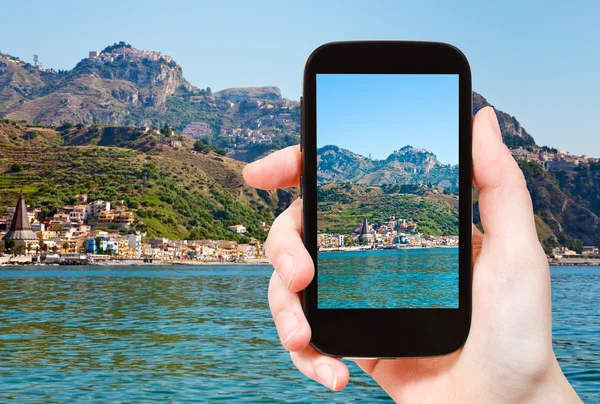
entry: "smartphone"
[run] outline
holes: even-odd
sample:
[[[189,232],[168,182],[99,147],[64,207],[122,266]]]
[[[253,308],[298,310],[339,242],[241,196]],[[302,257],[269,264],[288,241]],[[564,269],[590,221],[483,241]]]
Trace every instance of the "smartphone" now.
[[[394,41],[330,42],[316,49],[309,57],[304,70],[301,121],[303,168],[301,183],[303,211],[303,240],[314,262],[316,276],[302,295],[303,307],[312,329],[312,346],[324,354],[341,357],[388,358],[441,355],[455,351],[465,343],[470,327],[471,311],[472,219],[472,160],[471,149],[472,93],[470,68],[466,57],[456,48],[445,43]]]

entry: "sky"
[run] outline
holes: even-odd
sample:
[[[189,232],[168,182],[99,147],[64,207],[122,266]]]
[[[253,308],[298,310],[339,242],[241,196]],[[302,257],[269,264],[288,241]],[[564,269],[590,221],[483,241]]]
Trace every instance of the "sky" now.
[[[333,144],[372,159],[385,159],[395,150],[407,145],[432,150],[442,164],[458,164],[458,75],[404,75],[374,74],[317,74],[317,147]]]
[[[217,90],[230,87],[275,85],[280,87],[285,98],[300,99],[302,74],[306,59],[313,49],[324,43],[339,40],[380,39],[441,41],[450,43],[461,49],[469,59],[473,76],[473,88],[498,108],[515,116],[538,143],[553,146],[573,153],[600,156],[600,133],[596,123],[600,102],[600,1],[591,0],[574,2],[539,0],[494,2],[430,0],[417,1],[384,0],[222,1],[174,0],[167,2],[155,0],[53,1],[29,0],[25,11],[21,2],[3,2],[0,29],[0,50],[31,62],[35,53],[46,67],[69,70],[90,51],[123,40],[137,48],[156,50],[172,56],[181,64],[185,76],[195,86]]]

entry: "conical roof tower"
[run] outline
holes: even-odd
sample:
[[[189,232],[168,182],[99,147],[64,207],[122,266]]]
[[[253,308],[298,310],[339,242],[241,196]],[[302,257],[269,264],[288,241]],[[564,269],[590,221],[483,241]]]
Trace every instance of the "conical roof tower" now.
[[[362,236],[366,236],[368,233],[369,235],[369,226],[366,218],[364,218],[363,221],[360,232],[359,237]]]
[[[27,207],[24,200],[24,196],[21,190],[17,203],[15,211],[9,230],[3,238],[3,240],[25,241],[39,241],[39,239],[31,229],[31,227],[27,213]]]

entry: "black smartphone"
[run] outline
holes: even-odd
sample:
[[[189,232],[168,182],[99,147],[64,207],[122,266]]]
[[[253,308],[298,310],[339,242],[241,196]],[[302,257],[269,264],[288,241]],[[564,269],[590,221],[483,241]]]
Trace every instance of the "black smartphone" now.
[[[301,194],[303,206],[303,240],[315,264],[315,278],[302,295],[304,311],[312,329],[312,345],[323,354],[344,357],[388,358],[441,355],[452,352],[463,345],[469,332],[471,316],[472,214],[472,93],[470,67],[463,53],[453,46],[443,43],[395,41],[331,42],[318,48],[309,57],[304,70],[302,106],[302,142],[303,170],[301,180]]]

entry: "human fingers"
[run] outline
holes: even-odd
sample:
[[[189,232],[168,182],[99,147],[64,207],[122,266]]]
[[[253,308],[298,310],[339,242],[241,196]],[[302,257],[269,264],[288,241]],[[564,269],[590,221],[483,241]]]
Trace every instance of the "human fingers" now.
[[[279,188],[294,187],[299,186],[299,179],[301,171],[301,154],[299,146],[291,146],[275,152],[261,159],[246,165],[243,170],[243,175],[246,182],[253,187],[266,190]]]
[[[483,241],[483,235],[479,229],[474,225],[472,225],[472,249],[473,261],[475,261],[478,257],[482,247]]]
[[[314,265],[311,257],[304,245],[301,236],[301,204],[300,199],[297,199],[281,214],[277,218],[273,224],[266,242],[265,247],[271,262],[282,281],[292,292],[298,292],[307,287],[312,280],[314,275]]]
[[[320,354],[311,345],[307,345],[303,350],[295,352],[291,352],[291,357],[294,364],[304,375],[318,382],[335,391],[339,391],[346,387],[349,380],[349,372],[347,367],[341,360]]]
[[[481,220],[485,232],[486,238],[499,239],[503,242],[518,243],[525,241],[537,240],[531,198],[523,174],[508,149],[502,142],[502,137],[496,116],[493,108],[487,107],[480,110],[476,115],[473,121],[473,168],[475,185],[480,190],[479,205]]]
[[[303,349],[310,343],[311,333],[310,326],[305,317],[298,294],[290,291],[282,281],[280,277],[274,273],[271,278],[269,285],[268,296],[269,304],[280,340],[285,349],[292,351],[298,351]]]

